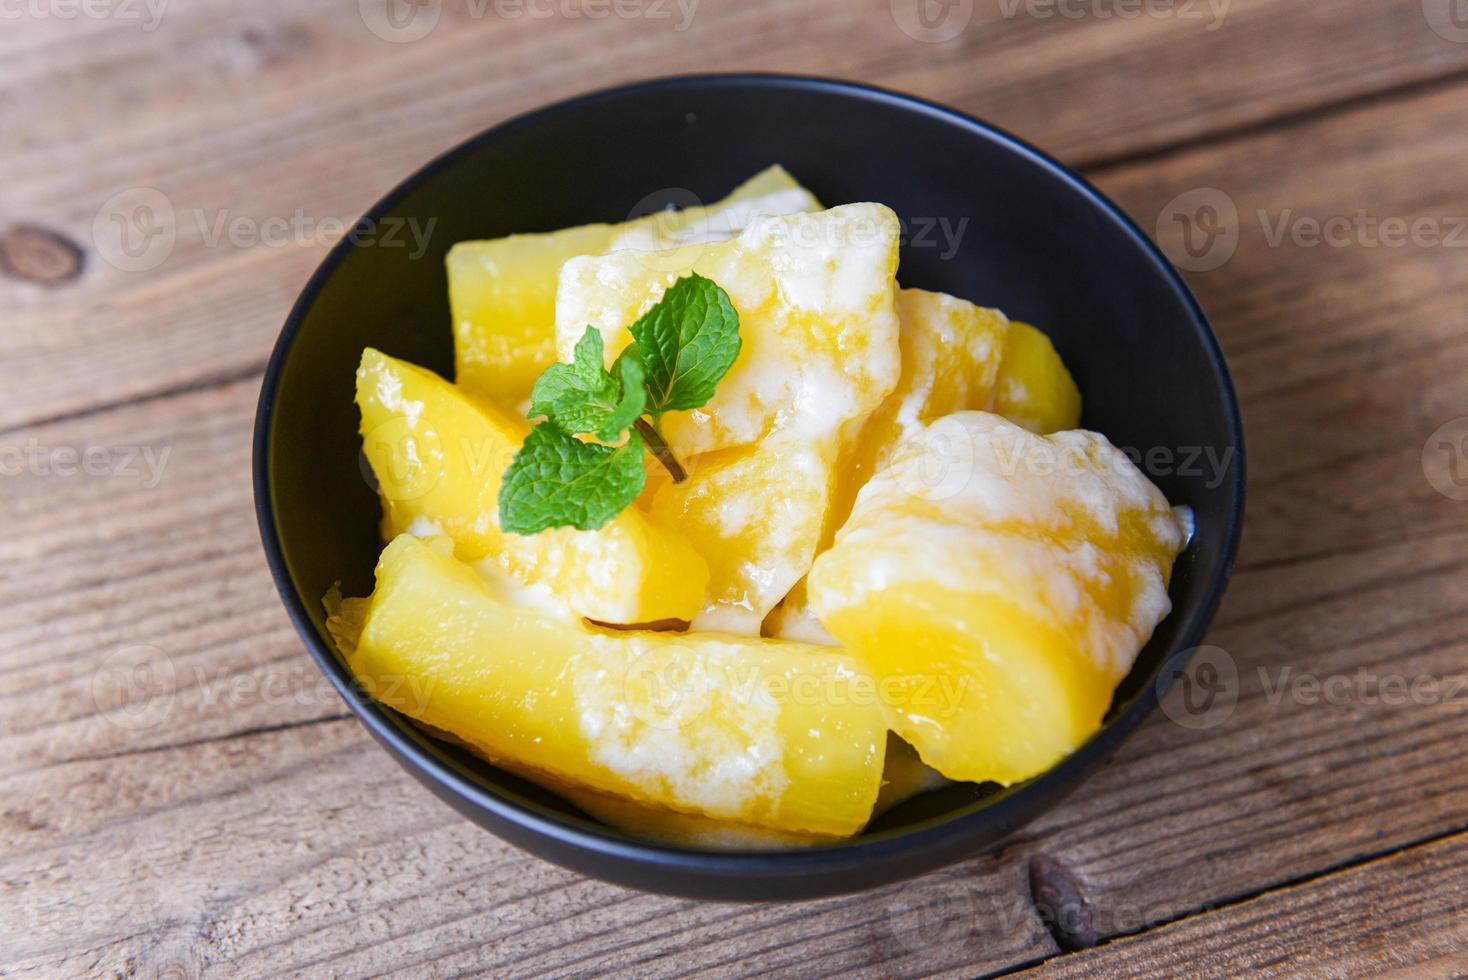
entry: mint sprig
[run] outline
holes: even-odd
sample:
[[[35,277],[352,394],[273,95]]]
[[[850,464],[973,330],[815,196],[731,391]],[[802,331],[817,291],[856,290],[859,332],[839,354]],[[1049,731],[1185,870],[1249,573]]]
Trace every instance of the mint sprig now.
[[[573,362],[552,364],[536,381],[532,389],[529,418],[543,416],[567,434],[594,433],[603,441],[613,441],[644,412],[646,400],[643,368],[636,356],[619,358],[615,374],[605,369],[603,338],[595,328],[589,326],[575,348]]]
[[[712,397],[718,384],[736,360],[741,348],[738,317],[726,292],[707,278],[694,274],[674,282],[659,302],[629,328],[636,349],[646,369],[648,397],[647,412],[656,418],[668,411],[684,411],[703,407]]]
[[[664,413],[703,407],[713,397],[716,387],[737,359],[741,346],[738,317],[726,292],[711,280],[695,274],[675,281],[660,300],[629,328],[633,340],[607,371],[603,336],[591,325],[576,345],[571,362],[551,365],[533,386],[528,417],[545,419],[534,426],[504,475],[499,497],[501,529],[524,536],[561,526],[598,530],[633,502],[645,486],[644,452],[650,450],[678,483],[687,476],[657,427]],[[596,443],[577,435],[595,435]]]
[[[642,490],[646,483],[642,439],[635,431],[623,445],[615,447],[582,441],[547,422],[534,427],[504,477],[500,494],[501,529],[521,535],[534,534],[549,528],[569,525],[581,530],[598,530],[625,508]]]

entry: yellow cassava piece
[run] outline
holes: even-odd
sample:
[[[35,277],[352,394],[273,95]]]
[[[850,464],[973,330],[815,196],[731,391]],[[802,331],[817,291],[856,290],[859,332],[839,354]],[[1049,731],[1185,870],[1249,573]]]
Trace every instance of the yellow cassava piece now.
[[[392,708],[459,738],[490,759],[528,768],[597,792],[682,812],[778,831],[843,836],[859,831],[869,818],[881,784],[886,740],[885,717],[869,686],[853,686],[857,673],[851,658],[826,648],[713,634],[602,630],[542,612],[518,590],[484,575],[453,557],[450,541],[403,535],[386,547],[378,564],[376,589],[369,599],[348,599],[329,623],[353,672],[369,692],[393,690]]]
[[[477,399],[429,371],[368,348],[356,376],[364,452],[376,476],[384,505],[384,535],[388,540],[403,532],[450,535],[462,560],[486,564],[546,593],[573,613],[606,623],[629,624],[692,618],[704,607],[708,565],[678,531],[668,528],[633,505],[596,532],[559,528],[528,536],[506,533],[499,526],[498,497],[501,479],[529,429],[528,423]]]
[[[518,410],[528,398],[536,378],[556,360],[555,305],[558,272],[567,260],[580,255],[600,254],[616,248],[649,247],[665,239],[675,242],[701,236],[735,234],[756,215],[818,210],[820,204],[782,168],[774,165],[747,181],[725,199],[713,205],[655,214],[617,225],[591,224],[543,234],[521,234],[490,240],[460,242],[450,250],[447,260],[450,305],[455,339],[456,380],[468,389],[507,408]]]
[[[1184,526],[1159,490],[1118,450],[1095,432],[1070,431],[1043,438],[990,413],[963,411],[933,422],[866,485],[833,547],[816,560],[808,580],[810,602],[820,621],[883,687],[894,716],[894,730],[918,749],[924,761],[952,780],[1012,784],[1048,769],[1097,730],[1116,687],[1157,624],[1170,610],[1167,585],[1174,559],[1185,543]]]
[[[1073,379],[1047,335],[1029,324],[1015,321],[1008,332],[996,382],[993,411],[1031,431],[1042,435],[1076,428],[1081,422],[1081,395]]]

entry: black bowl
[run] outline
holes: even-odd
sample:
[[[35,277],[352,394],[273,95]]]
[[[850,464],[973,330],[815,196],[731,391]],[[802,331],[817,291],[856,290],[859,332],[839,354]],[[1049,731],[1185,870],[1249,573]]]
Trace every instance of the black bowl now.
[[[436,159],[393,190],[323,262],[290,314],[265,375],[255,434],[254,488],[265,551],[285,604],[317,663],[393,758],[463,815],[520,847],[577,871],[641,889],[713,899],[794,899],[880,886],[976,854],[1052,806],[1106,759],[1152,709],[1205,633],[1229,577],[1241,524],[1244,478],[1241,425],[1229,374],[1203,313],[1165,257],[1120,210],[1068,169],[1003,132],[940,106],[860,85],[808,78],[740,74],[667,79],[587,95],[507,122]],[[360,467],[353,371],[366,345],[450,375],[453,363],[443,255],[457,241],[626,218],[669,201],[713,200],[772,161],[782,163],[827,204],[874,200],[892,207],[906,223],[900,274],[903,284],[954,293],[1045,327],[1085,395],[1085,423],[1124,448],[1170,450],[1172,462],[1148,468],[1171,501],[1194,508],[1198,533],[1174,570],[1172,609],[1120,688],[1102,730],[1052,771],[1010,789],[964,786],[927,794],[891,812],[850,843],[799,852],[736,854],[659,846],[609,829],[558,798],[447,745],[359,695],[326,632],[321,598],[338,579],[346,595],[368,594],[378,551],[379,504]],[[1231,461],[1222,478],[1181,465],[1195,449],[1208,449]],[[425,251],[409,231],[427,235]]]

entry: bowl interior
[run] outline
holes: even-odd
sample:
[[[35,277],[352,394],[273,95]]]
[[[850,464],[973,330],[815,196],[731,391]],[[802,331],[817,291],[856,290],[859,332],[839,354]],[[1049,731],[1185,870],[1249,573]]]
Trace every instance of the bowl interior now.
[[[1202,315],[1158,253],[1118,214],[1058,166],[993,131],[939,109],[886,93],[829,83],[755,76],[656,83],[579,99],[495,129],[429,166],[394,192],[325,263],[293,312],[262,398],[262,473],[274,519],[264,521],[267,547],[290,582],[282,586],[319,658],[330,655],[320,598],[338,581],[346,595],[367,595],[378,550],[379,505],[360,460],[352,380],[361,351],[369,345],[452,376],[452,344],[443,259],[454,242],[627,218],[692,196],[711,202],[769,163],[782,163],[827,205],[871,200],[891,206],[905,222],[900,281],[990,305],[1046,329],[1077,379],[1085,400],[1085,425],[1142,454],[1148,473],[1173,502],[1194,508],[1198,532],[1173,574],[1173,612],[1157,631],[1117,696],[1107,725],[1150,696],[1163,661],[1201,637],[1231,564],[1241,503],[1242,451],[1231,389]],[[402,725],[419,749],[521,807],[560,821],[590,825],[567,803]],[[869,833],[884,837],[975,813],[1002,795],[967,786],[917,799],[885,816]],[[1221,474],[1207,464],[1208,454],[1228,464]]]

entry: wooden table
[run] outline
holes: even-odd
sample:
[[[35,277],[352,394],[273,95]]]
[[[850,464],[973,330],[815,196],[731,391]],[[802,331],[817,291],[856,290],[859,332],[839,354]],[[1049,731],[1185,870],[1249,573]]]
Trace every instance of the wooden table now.
[[[1452,0],[955,0],[921,23],[910,0],[702,1],[625,0],[614,10],[596,0],[448,3],[392,28],[375,0],[10,1],[0,5],[0,610],[0,962],[15,975],[640,974],[968,975],[1030,968],[1055,973],[1468,973],[1468,421],[1468,3]],[[335,233],[425,159],[509,115],[580,91],[650,75],[712,69],[775,69],[846,76],[933,97],[1001,124],[1084,170],[1183,261],[1227,351],[1243,400],[1251,452],[1250,514],[1239,569],[1210,640],[1238,670],[1238,703],[1205,728],[1156,714],[1076,796],[997,851],[899,887],[809,904],[738,906],[655,898],[586,879],[518,852],[452,814],[392,765],[321,680],[286,620],[263,562],[250,500],[249,437],[261,370],[288,307]],[[152,237],[123,240],[112,216],[145,207]]]

